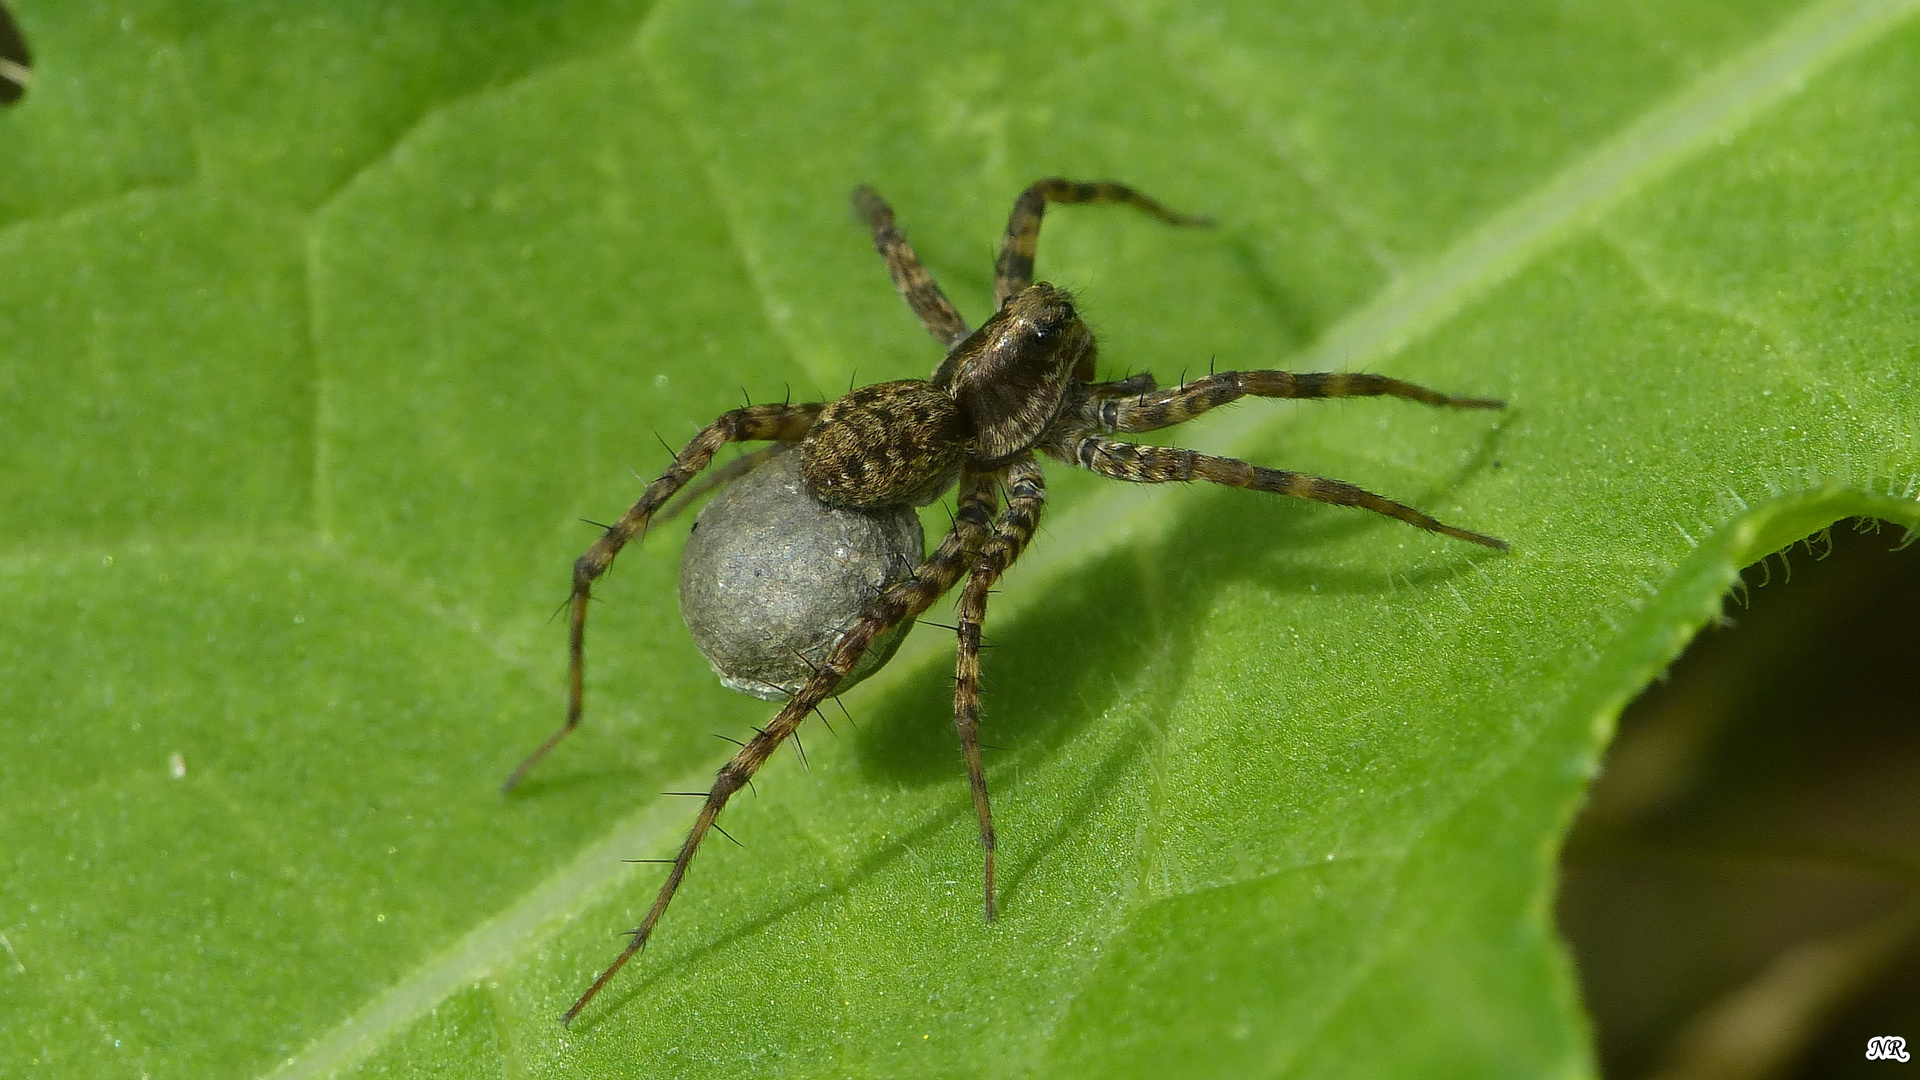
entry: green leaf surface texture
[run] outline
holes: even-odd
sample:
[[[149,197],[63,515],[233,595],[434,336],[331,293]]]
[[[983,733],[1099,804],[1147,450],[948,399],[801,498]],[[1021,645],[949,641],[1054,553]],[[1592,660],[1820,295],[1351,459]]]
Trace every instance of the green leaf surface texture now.
[[[947,5],[589,0],[550,4],[19,0],[36,67],[27,99],[0,116],[0,1067],[0,1077],[1582,1077],[1594,1072],[1585,1019],[1550,917],[1555,851],[1624,705],[1714,613],[1740,565],[1850,515],[1920,526],[1920,23],[1912,0],[1262,3],[1226,0]],[[623,554],[591,624],[587,724],[510,797],[498,782],[562,716],[568,565],[678,443],[739,400],[830,399],[852,382],[923,376],[938,358],[847,211],[854,184],[876,185],[963,313],[988,313],[993,251],[1014,194],[1042,175],[1122,179],[1218,226],[1178,231],[1118,208],[1067,207],[1048,214],[1040,276],[1076,290],[1110,375],[1257,368],[1374,371],[1512,404],[1504,413],[1436,411],[1402,401],[1242,402],[1166,439],[1356,483],[1513,543],[1499,555],[1354,511],[1223,489],[1131,488],[1053,466],[1041,535],[992,600],[984,722],[1001,849],[1001,920],[980,919],[980,846],[950,718],[951,634],[923,624],[890,668],[803,730],[810,769],[783,751],[723,819],[742,846],[709,844],[651,946],[570,1029],[556,1021],[650,904],[662,869],[695,809],[684,799],[770,707],[722,690],[680,626],[673,587],[683,524]]]

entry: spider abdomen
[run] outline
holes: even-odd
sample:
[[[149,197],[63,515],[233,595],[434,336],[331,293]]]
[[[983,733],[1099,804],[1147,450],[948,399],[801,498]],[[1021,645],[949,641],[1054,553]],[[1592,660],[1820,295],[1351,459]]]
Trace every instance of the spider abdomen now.
[[[951,395],[924,380],[899,380],[856,389],[827,406],[801,444],[802,474],[812,494],[826,505],[857,507],[923,505],[935,500],[954,484],[970,443],[968,427]]]

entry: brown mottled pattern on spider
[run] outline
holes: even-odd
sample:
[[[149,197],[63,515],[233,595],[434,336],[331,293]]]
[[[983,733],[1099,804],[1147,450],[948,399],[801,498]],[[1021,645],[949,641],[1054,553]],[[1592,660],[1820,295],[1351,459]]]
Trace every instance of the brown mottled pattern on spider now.
[[[1090,370],[1094,341],[1065,291],[1043,282],[1030,286],[1007,302],[988,322],[954,349],[942,367],[950,372],[950,390],[962,413],[976,423],[974,458],[983,465],[1005,464],[1032,447],[1057,417],[1067,387],[1076,370]],[[1032,363],[1034,350],[1047,349],[1052,361],[1045,364]]]
[[[838,688],[879,635],[922,612],[965,577],[959,608],[954,718],[969,778],[984,854],[984,911],[993,919],[996,839],[979,739],[981,630],[992,587],[1025,550],[1037,528],[1046,494],[1036,452],[1116,479],[1147,483],[1204,481],[1373,511],[1437,533],[1504,551],[1500,539],[1455,527],[1354,485],[1172,447],[1142,446],[1108,436],[1174,426],[1245,396],[1288,398],[1392,396],[1436,406],[1476,409],[1501,407],[1499,400],[1451,396],[1388,377],[1347,373],[1226,372],[1164,391],[1144,373],[1113,382],[1093,382],[1096,345],[1066,290],[1031,280],[1041,221],[1047,203],[1125,203],[1173,225],[1203,225],[1120,183],[1042,179],[1016,200],[996,264],[995,313],[972,334],[896,228],[891,208],[869,187],[855,190],[854,211],[868,226],[898,291],[931,335],[949,349],[928,380],[901,380],[858,389],[831,403],[756,407],[726,413],[678,454],[670,470],[575,564],[567,723],[514,770],[509,787],[577,724],[581,711],[585,616],[591,587],[626,542],[729,441],[751,439],[797,442],[808,493],[826,505],[867,508],[924,504],[958,483],[960,491],[952,530],[910,576],[882,590],[780,712],[720,770],[651,907],[626,948],[561,1018],[569,1022],[647,942],[719,814],[769,757]],[[994,513],[1002,489],[1007,505]]]
[[[923,505],[938,498],[953,486],[970,444],[968,428],[953,397],[922,380],[900,380],[856,389],[827,406],[801,444],[802,474],[814,495],[827,505],[857,507]]]
[[[948,348],[967,336],[968,330],[963,319],[924,267],[914,250],[896,226],[892,209],[872,188],[862,185],[855,189],[853,197],[855,216],[867,224],[873,236],[876,250],[884,260],[896,289],[939,344]]]

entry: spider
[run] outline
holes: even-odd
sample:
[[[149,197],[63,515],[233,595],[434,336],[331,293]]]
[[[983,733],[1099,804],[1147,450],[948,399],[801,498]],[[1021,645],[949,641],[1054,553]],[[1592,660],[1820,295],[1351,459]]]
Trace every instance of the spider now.
[[[1435,406],[1474,409],[1503,408],[1499,400],[1452,396],[1389,377],[1357,373],[1221,372],[1165,389],[1145,373],[1114,381],[1095,381],[1096,342],[1065,289],[1032,280],[1041,222],[1048,203],[1124,203],[1176,227],[1208,225],[1123,184],[1050,178],[1032,183],[1014,202],[994,271],[995,314],[971,332],[897,228],[891,207],[869,186],[853,191],[855,216],[864,221],[899,293],[945,353],[930,377],[862,386],[831,402],[749,406],[722,414],[677,454],[670,468],[573,564],[568,705],[565,723],[517,767],[505,785],[510,788],[581,721],[585,623],[591,589],[624,545],[643,533],[650,519],[731,441],[797,443],[809,493],[827,506],[870,508],[926,505],[958,486],[952,529],[909,577],[881,591],[797,692],[720,770],[654,901],[626,947],[560,1018],[569,1024],[648,941],[721,811],[773,753],[837,688],[880,634],[923,612],[965,578],[958,602],[954,716],[983,846],[984,917],[995,919],[995,835],[979,739],[981,631],[989,595],[1002,574],[1019,558],[1035,532],[1046,494],[1038,455],[1119,480],[1141,483],[1202,481],[1374,511],[1430,531],[1502,551],[1504,541],[1451,525],[1351,484],[1167,446],[1143,445],[1112,437],[1174,426],[1246,396],[1276,398],[1399,397]]]

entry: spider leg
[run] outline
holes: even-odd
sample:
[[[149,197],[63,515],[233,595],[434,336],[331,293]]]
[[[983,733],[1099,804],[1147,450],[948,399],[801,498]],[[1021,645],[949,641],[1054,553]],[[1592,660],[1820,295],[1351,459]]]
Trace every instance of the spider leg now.
[[[1034,182],[1018,196],[1010,216],[996,265],[994,300],[996,309],[1004,305],[1007,299],[1032,284],[1035,258],[1042,219],[1047,203],[1126,203],[1170,224],[1180,226],[1201,226],[1211,224],[1210,219],[1180,214],[1133,188],[1110,181],[1077,182],[1059,178],[1048,178]]]
[[[1107,432],[1146,432],[1177,425],[1246,396],[1297,399],[1392,396],[1441,407],[1473,409],[1502,409],[1506,404],[1501,400],[1448,395],[1398,379],[1363,373],[1292,373],[1274,370],[1224,372],[1196,379],[1179,387],[1127,394],[1105,393],[1082,404],[1078,414],[1087,424]],[[1118,384],[1095,384],[1093,391]]]
[[[1008,502],[978,555],[959,602],[959,615],[954,718],[967,768],[984,851],[984,908],[987,921],[996,919],[995,862],[996,839],[979,740],[981,631],[989,594],[1001,575],[1018,558],[1034,534],[1045,499],[1044,479],[1037,464],[1029,455],[1007,467]]]
[[[1136,396],[1152,392],[1158,387],[1157,381],[1151,373],[1142,372],[1119,380],[1084,384],[1084,389],[1088,396],[1095,399],[1118,396]]]
[[[664,523],[682,515],[702,497],[750,473],[780,453],[793,447],[793,442],[775,442],[745,454],[710,472],[698,482],[684,489],[668,504],[651,518],[650,524]]]
[[[852,192],[855,215],[871,229],[876,250],[884,259],[894,286],[928,331],[944,347],[951,347],[966,337],[970,331],[958,311],[945,296],[902,233],[897,229],[892,208],[874,189],[862,184]]]
[[[1047,452],[1064,462],[1116,479],[1140,483],[1188,482],[1196,480],[1369,510],[1450,537],[1504,551],[1509,545],[1497,538],[1451,526],[1417,510],[1342,481],[1258,466],[1236,459],[1209,455],[1183,448],[1140,445],[1090,434],[1068,436],[1047,445]]]
[[[709,463],[718,449],[729,442],[761,440],[795,441],[804,435],[825,406],[821,404],[749,406],[723,414],[681,449],[667,472],[647,487],[637,502],[575,562],[569,606],[571,611],[568,714],[564,723],[513,770],[502,789],[511,790],[531,768],[579,724],[583,704],[584,634],[591,585],[604,573],[623,546],[644,531],[652,515]]]
[[[562,1023],[570,1023],[633,956],[642,950],[684,879],[695,853],[732,795],[745,786],[776,749],[828,698],[878,635],[927,609],[960,578],[980,547],[995,505],[991,473],[969,473],[964,479],[954,526],[936,550],[918,566],[913,576],[884,590],[849,630],[820,667],[765,728],[760,729],[718,773],[702,807],[650,909],[633,933],[630,943],[561,1017]]]

